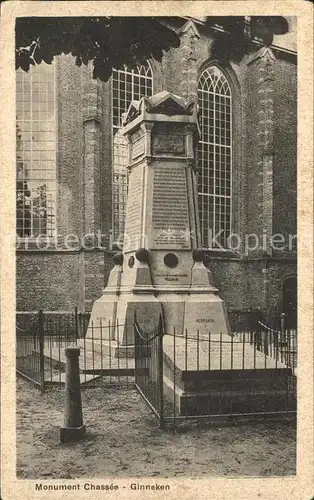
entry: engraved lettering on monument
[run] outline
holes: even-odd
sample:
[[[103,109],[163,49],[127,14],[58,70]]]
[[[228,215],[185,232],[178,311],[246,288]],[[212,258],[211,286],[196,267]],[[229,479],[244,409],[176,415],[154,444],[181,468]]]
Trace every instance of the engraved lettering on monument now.
[[[142,208],[143,186],[142,178],[143,174],[143,167],[138,167],[131,173],[128,191],[128,197],[127,212],[125,228],[125,236],[124,247],[126,251],[137,250],[139,239],[141,233],[142,215]]]
[[[210,318],[197,318],[196,321],[196,323],[214,323],[215,321],[214,319]]]
[[[184,167],[178,167],[166,165],[160,165],[155,167],[154,174],[153,203],[152,217],[153,241],[152,243],[154,248],[174,248],[178,249],[183,248],[190,249],[190,230],[186,179]]]
[[[144,153],[145,145],[145,143],[144,136],[142,136],[132,144],[132,158],[133,160],[138,157]]]
[[[160,135],[154,136],[153,141],[153,153],[156,154],[180,154],[184,154],[185,150],[185,140],[184,136],[178,135],[169,134],[167,135]]]

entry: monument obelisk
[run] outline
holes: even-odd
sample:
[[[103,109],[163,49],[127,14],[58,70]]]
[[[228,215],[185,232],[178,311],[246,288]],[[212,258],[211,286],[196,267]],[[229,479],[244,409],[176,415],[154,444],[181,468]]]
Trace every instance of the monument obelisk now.
[[[111,336],[122,344],[133,344],[133,323],[135,309],[138,322],[150,332],[157,324],[161,313],[166,333],[171,333],[174,327],[179,335],[187,330],[189,335],[207,333],[230,333],[224,301],[218,296],[218,290],[214,285],[211,272],[203,263],[204,253],[199,247],[200,243],[195,170],[196,166],[195,151],[199,135],[197,119],[197,105],[171,93],[164,91],[151,97],[132,102],[123,119],[123,133],[128,140],[128,158],[129,182],[123,252],[114,256],[115,264],[101,298],[94,302],[91,318],[95,326],[100,322],[113,325]],[[118,323],[124,325],[120,330],[113,327]]]

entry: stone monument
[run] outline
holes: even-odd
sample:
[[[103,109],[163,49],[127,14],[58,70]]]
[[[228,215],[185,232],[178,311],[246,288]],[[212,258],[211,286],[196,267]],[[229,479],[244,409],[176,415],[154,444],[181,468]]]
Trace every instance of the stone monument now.
[[[195,151],[199,135],[197,119],[197,104],[193,101],[187,102],[182,98],[167,91],[163,91],[151,97],[132,102],[123,118],[123,133],[128,140],[128,158],[129,182],[123,252],[114,255],[115,265],[110,274],[109,280],[101,298],[94,302],[91,318],[95,327],[101,321],[103,325],[111,324],[110,336],[121,344],[131,345],[134,341],[133,324],[135,309],[138,321],[148,332],[158,326],[159,315],[162,314],[165,332],[172,333],[174,328],[179,336],[187,330],[189,335],[211,333],[230,333],[225,306],[213,282],[212,273],[204,264],[204,254],[200,247],[199,224],[198,220]],[[124,325],[118,329],[117,323]],[[87,336],[91,335],[90,326]]]

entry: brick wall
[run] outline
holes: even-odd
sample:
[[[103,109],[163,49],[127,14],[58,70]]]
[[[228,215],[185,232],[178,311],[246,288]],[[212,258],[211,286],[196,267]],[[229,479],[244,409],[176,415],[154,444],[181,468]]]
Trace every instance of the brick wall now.
[[[83,273],[84,265],[83,254],[78,252],[63,252],[29,251],[17,252],[16,277],[17,311],[37,311],[40,309],[56,311],[72,311],[76,305],[81,311],[84,301],[84,288]]]
[[[282,299],[283,283],[286,277],[297,276],[296,262],[292,259],[250,259],[244,260],[211,258],[209,267],[213,273],[215,284],[219,289],[219,295],[225,300],[228,310],[247,310],[251,308],[267,310],[282,309]]]
[[[264,282],[264,277],[263,270],[265,266],[263,260],[258,259],[252,260],[247,260],[211,259],[209,266],[213,273],[216,285],[219,289],[219,294],[225,301],[226,305],[229,310],[247,310],[252,307],[254,309],[259,307],[263,309],[267,307],[266,300],[266,286]]]

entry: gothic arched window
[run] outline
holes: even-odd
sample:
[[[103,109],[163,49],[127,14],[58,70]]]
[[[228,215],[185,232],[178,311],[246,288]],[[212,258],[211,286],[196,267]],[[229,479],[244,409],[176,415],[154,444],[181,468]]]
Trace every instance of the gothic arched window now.
[[[210,66],[201,73],[198,86],[199,120],[200,120],[201,136],[198,147],[198,200],[202,246],[207,247],[227,247],[227,240],[231,232],[232,200],[232,98],[230,85],[223,72],[216,66]]]
[[[127,191],[128,178],[127,177],[127,146],[125,138],[119,132],[122,124],[121,120],[122,114],[126,112],[132,100],[138,100],[143,97],[152,95],[153,89],[153,83],[152,72],[148,63],[146,66],[141,65],[136,68],[131,70],[126,67],[122,70],[114,70],[112,78],[112,123],[113,145],[113,169],[112,192],[113,235],[114,241],[122,242],[123,238],[126,211]]]

